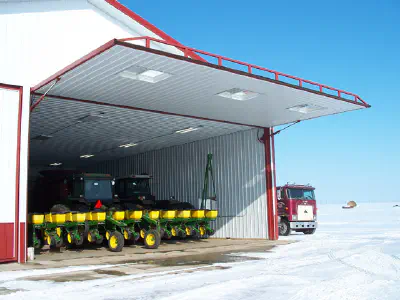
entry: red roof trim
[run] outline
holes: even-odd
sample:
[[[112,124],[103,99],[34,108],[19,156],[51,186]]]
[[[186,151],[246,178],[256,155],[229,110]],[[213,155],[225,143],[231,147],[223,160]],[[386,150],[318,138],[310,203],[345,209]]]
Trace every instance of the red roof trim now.
[[[128,8],[117,1],[115,0],[105,0],[106,2],[112,6],[143,26],[154,33],[167,42],[180,45],[183,46],[183,45],[173,38],[140,16]],[[197,60],[206,61],[206,60],[201,57],[193,52],[194,53],[190,53],[190,57],[197,59]]]

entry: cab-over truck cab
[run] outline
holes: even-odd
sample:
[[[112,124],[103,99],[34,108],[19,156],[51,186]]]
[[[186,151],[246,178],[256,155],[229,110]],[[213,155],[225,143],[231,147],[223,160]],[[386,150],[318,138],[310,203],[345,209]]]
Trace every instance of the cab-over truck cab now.
[[[302,232],[305,234],[313,234],[317,227],[317,210],[314,187],[307,185],[292,185],[288,184],[277,188],[278,210],[278,214],[280,218],[279,225],[279,234],[285,236],[289,235],[291,231]]]

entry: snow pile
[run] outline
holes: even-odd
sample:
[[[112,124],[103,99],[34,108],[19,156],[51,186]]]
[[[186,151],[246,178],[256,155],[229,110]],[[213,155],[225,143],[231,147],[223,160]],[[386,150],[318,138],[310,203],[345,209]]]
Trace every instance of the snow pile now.
[[[339,206],[326,205],[319,208],[319,227],[314,235],[295,234],[283,239],[297,239],[298,243],[277,247],[272,252],[246,253],[241,255],[263,258],[259,260],[225,264],[211,268],[191,268],[169,272],[102,279],[79,282],[56,283],[52,282],[30,282],[19,279],[22,273],[14,276],[0,272],[0,288],[24,289],[26,290],[4,296],[4,299],[61,299],[72,298],[89,300],[94,299],[152,299],[163,300],[204,299],[211,300],[231,299],[314,300],[334,300],[400,299],[400,209],[393,208],[393,204],[363,204],[352,210],[344,210]]]

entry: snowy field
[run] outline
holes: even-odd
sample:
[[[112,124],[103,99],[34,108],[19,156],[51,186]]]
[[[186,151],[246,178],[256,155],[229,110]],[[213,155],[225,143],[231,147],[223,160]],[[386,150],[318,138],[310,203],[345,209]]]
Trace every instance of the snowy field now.
[[[1,299],[149,299],[165,300],[181,299],[270,299],[274,300],[315,299],[323,300],[328,299],[352,300],[357,299],[400,299],[400,208],[393,208],[393,203],[383,204],[362,204],[354,210],[342,210],[339,205],[324,205],[319,208],[319,228],[314,236],[295,234],[283,239],[296,239],[297,243],[274,248],[271,252],[242,254],[261,258],[256,260],[220,265],[230,267],[211,270],[190,268],[193,272],[172,272],[153,274],[130,275],[108,279],[102,279],[79,282],[67,282],[29,281],[18,279],[30,275],[38,275],[53,270],[22,271],[9,273],[0,273],[0,288],[19,289],[25,290],[16,293],[0,296]]]

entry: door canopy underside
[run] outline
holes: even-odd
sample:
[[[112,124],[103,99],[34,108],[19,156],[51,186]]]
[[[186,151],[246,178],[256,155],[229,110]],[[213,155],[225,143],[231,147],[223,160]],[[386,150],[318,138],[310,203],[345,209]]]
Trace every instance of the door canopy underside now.
[[[39,84],[32,89],[34,107],[38,105],[31,115],[31,137],[43,135],[56,135],[58,130],[65,125],[72,124],[70,128],[59,130],[63,133],[65,143],[77,133],[76,126],[88,126],[88,122],[79,120],[94,114],[103,115],[95,120],[102,120],[103,132],[109,132],[117,142],[110,147],[110,137],[101,137],[92,131],[92,137],[88,138],[90,131],[81,136],[82,151],[86,142],[89,152],[100,152],[106,149],[118,147],[121,143],[148,140],[154,138],[158,146],[147,144],[140,152],[229,133],[254,127],[269,127],[370,107],[357,95],[317,83],[191,48],[170,44],[181,49],[182,56],[154,49],[158,44],[167,42],[147,37],[120,40],[112,40]],[[172,142],[170,137],[165,139],[169,141],[164,144],[158,138],[186,128],[196,128],[190,139],[179,137],[180,141]],[[58,146],[60,150],[65,146],[63,142],[54,140],[54,147],[41,147],[31,153],[40,161],[39,156],[53,153]],[[75,147],[71,144],[64,154],[76,158]],[[216,63],[207,62],[192,58],[193,53]],[[126,135],[134,133],[138,135],[128,141]],[[98,145],[96,149],[90,149],[90,143]],[[114,132],[113,126],[121,131]],[[53,155],[52,159],[57,160],[57,156]],[[136,133],[139,129],[142,134]]]

